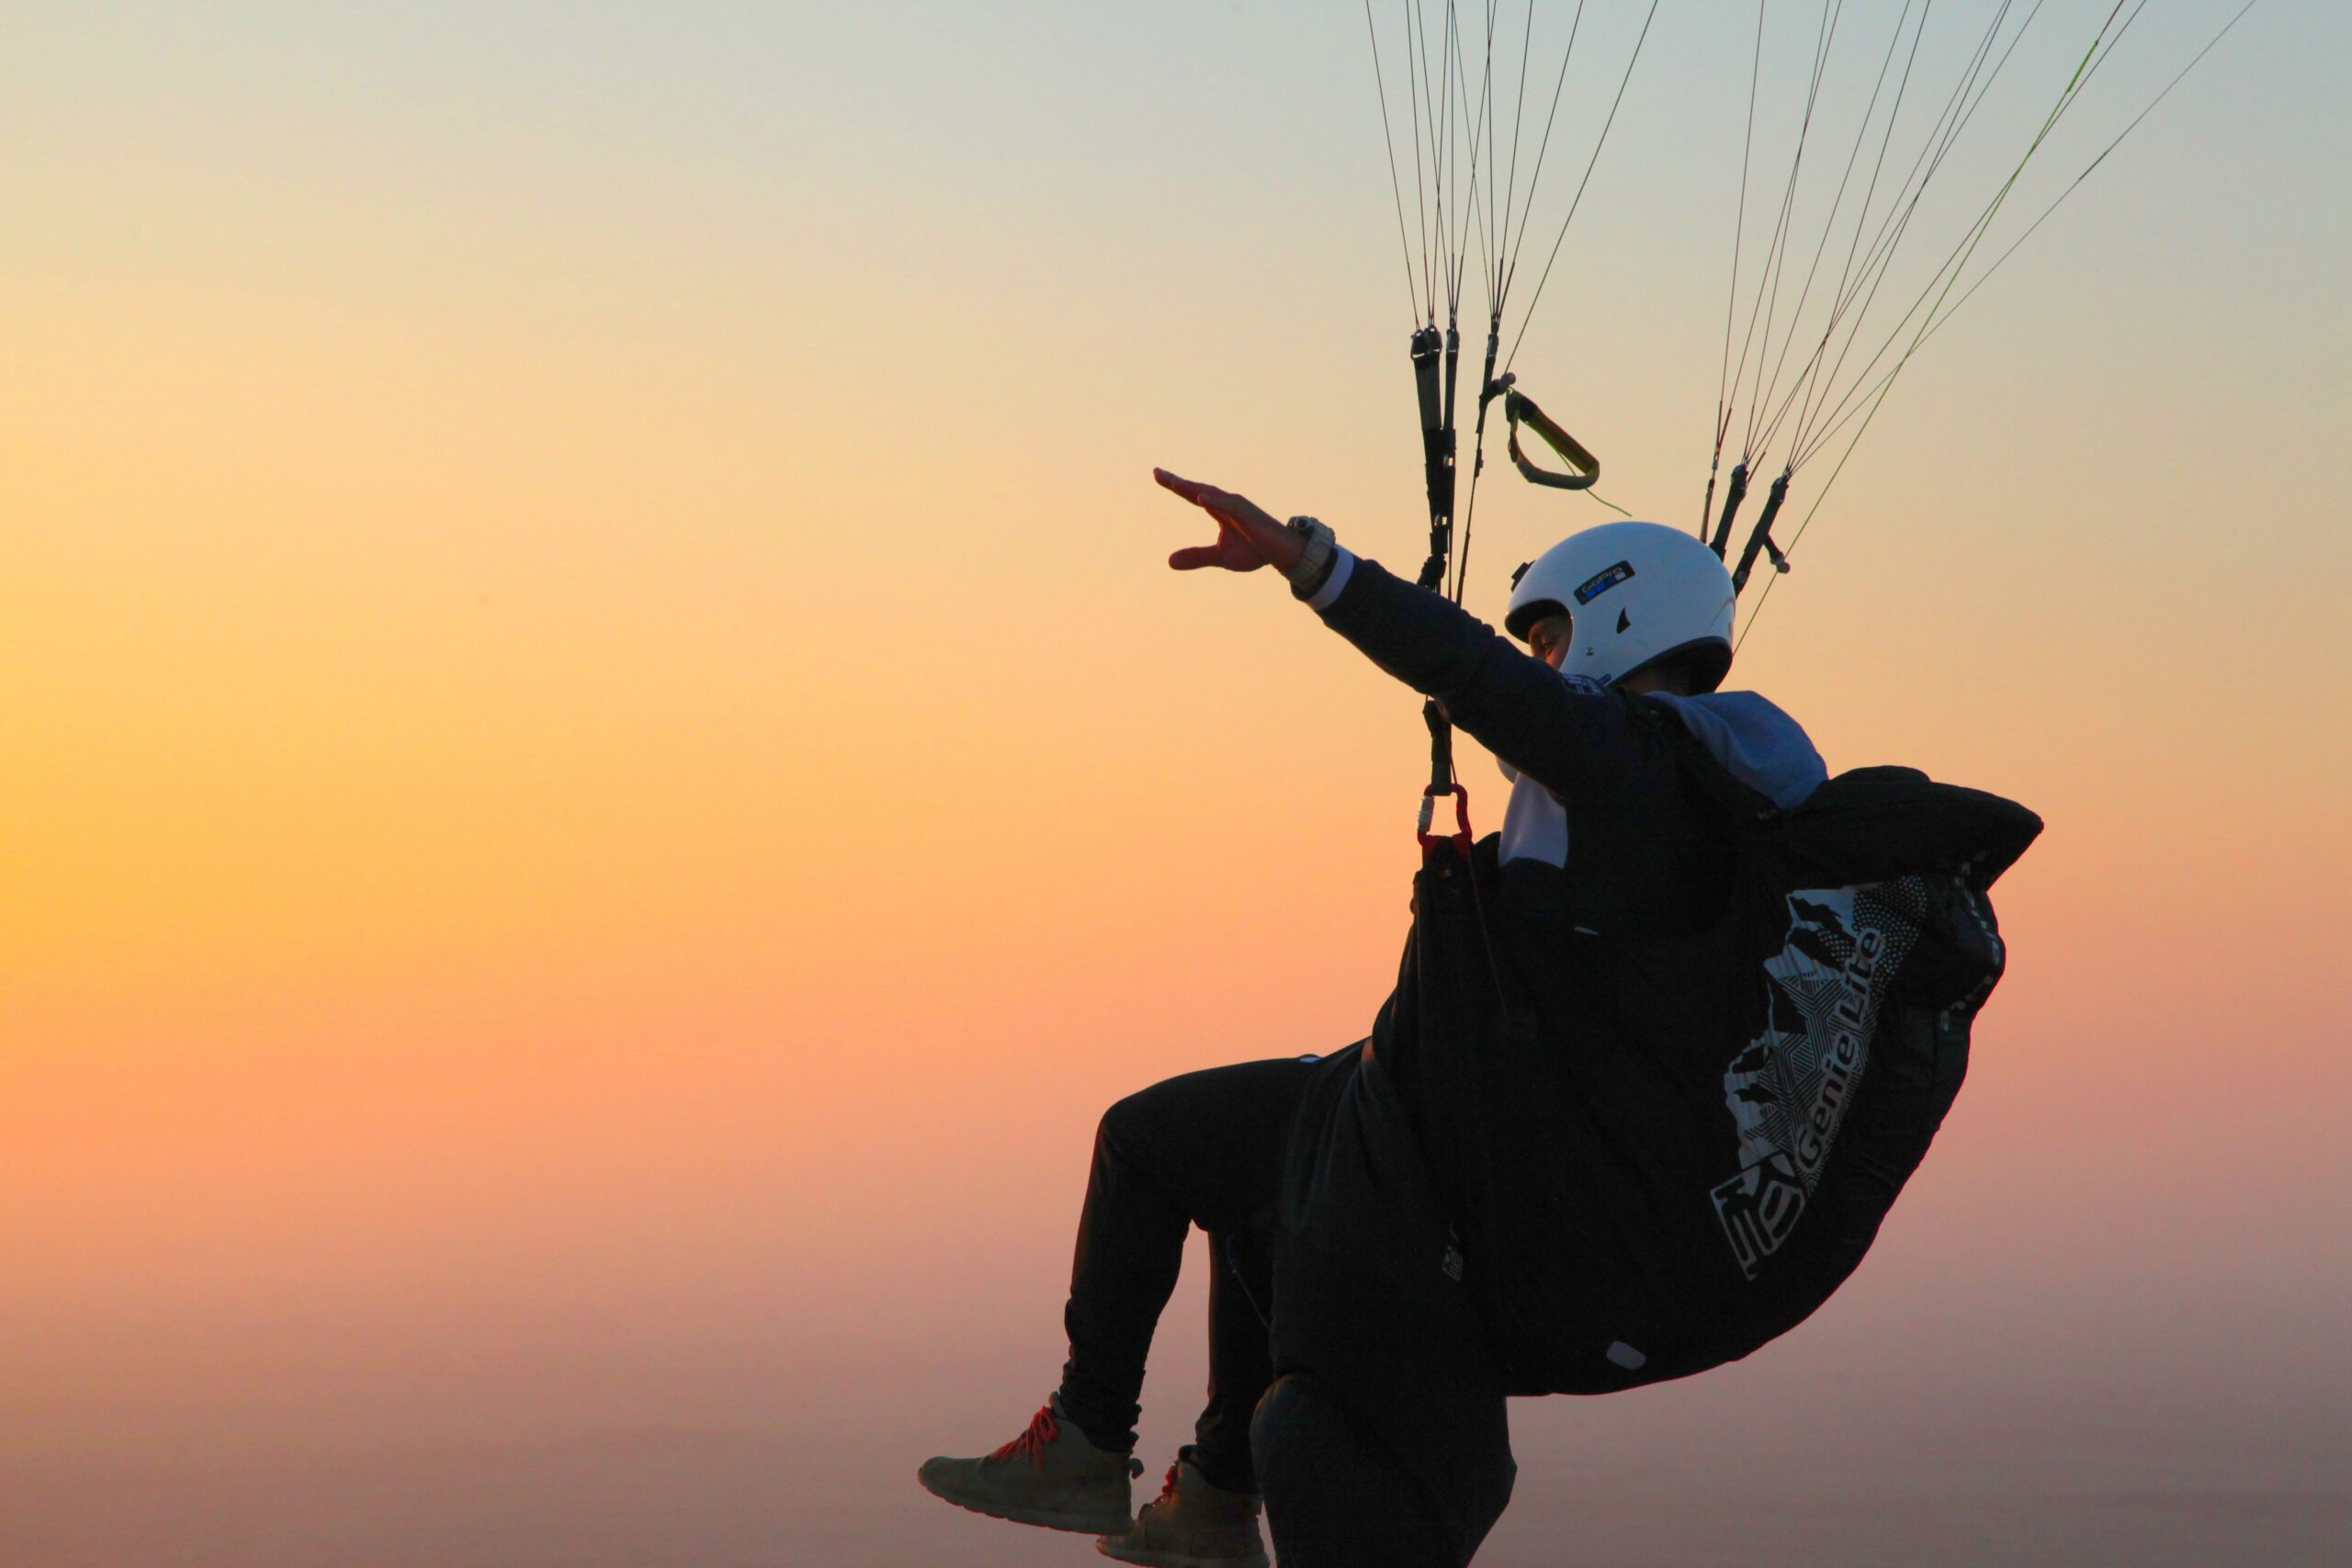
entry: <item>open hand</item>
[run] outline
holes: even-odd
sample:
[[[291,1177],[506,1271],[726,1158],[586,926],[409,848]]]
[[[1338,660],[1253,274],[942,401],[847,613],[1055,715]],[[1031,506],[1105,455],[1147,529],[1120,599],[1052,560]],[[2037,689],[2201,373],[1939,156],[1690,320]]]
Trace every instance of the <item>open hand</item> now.
[[[1250,500],[1206,484],[1183,479],[1164,469],[1154,468],[1154,478],[1161,486],[1206,511],[1218,524],[1216,543],[1180,549],[1171,554],[1169,565],[1181,571],[1217,566],[1232,571],[1250,571],[1269,564],[1285,572],[1300,559],[1305,547],[1296,536]]]

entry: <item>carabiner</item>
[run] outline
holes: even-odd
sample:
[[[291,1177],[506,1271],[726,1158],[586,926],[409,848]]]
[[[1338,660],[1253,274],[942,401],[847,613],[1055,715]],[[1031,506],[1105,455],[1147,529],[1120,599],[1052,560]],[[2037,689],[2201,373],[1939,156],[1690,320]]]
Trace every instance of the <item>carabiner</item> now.
[[[1474,837],[1467,815],[1467,790],[1459,782],[1444,786],[1432,784],[1424,789],[1416,838],[1425,851],[1441,842],[1451,842],[1465,860],[1471,858]],[[1450,833],[1430,832],[1433,818],[1434,797],[1451,795],[1455,802],[1456,831]]]

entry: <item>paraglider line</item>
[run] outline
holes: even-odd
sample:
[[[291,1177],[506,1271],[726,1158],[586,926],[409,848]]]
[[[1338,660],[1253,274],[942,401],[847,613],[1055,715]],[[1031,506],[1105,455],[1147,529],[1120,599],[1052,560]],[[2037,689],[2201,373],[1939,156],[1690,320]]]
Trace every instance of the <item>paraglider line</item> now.
[[[1536,286],[1505,365],[1507,372],[1514,363],[1519,345],[1523,342],[1535,305],[1539,302],[1568,230],[1610,133],[1657,8],[1658,0],[1652,0],[1627,66],[1585,173]]]
[[[1385,96],[1385,75],[1381,64],[1371,9],[1371,0],[1364,0],[1364,10],[1373,55],[1376,87],[1384,130],[1384,144],[1391,175],[1392,193],[1408,283],[1409,316],[1417,321],[1421,313],[1420,301],[1414,289],[1410,244],[1406,232],[1402,210],[1400,183],[1394,151],[1393,133]]]

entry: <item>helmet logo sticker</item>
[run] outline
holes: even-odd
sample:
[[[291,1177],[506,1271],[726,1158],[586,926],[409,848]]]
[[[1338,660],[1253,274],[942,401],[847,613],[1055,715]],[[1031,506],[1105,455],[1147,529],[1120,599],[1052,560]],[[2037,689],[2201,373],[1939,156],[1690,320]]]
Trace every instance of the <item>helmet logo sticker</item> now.
[[[1621,609],[1621,614],[1617,624],[1616,630],[1620,635],[1629,628],[1629,617],[1626,612]]]
[[[1574,590],[1574,597],[1579,605],[1586,604],[1604,592],[1632,578],[1635,573],[1630,561],[1621,560],[1588,580]]]

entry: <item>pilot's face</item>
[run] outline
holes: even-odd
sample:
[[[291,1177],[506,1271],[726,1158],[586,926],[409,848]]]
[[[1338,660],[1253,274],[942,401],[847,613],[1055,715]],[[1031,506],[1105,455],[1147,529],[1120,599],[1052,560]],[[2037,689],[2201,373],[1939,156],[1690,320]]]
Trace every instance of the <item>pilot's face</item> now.
[[[1542,618],[1530,626],[1527,636],[1531,653],[1555,669],[1559,668],[1569,646],[1573,628],[1573,615],[1562,611]]]

